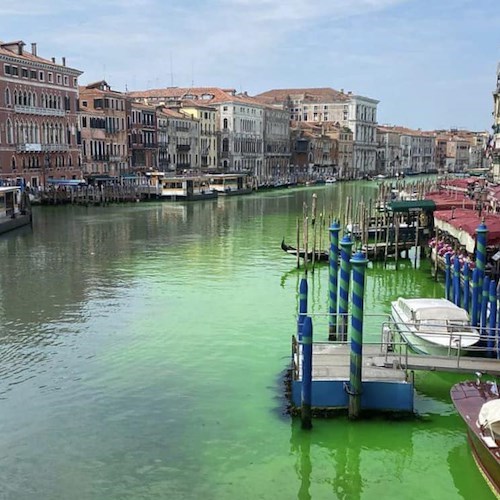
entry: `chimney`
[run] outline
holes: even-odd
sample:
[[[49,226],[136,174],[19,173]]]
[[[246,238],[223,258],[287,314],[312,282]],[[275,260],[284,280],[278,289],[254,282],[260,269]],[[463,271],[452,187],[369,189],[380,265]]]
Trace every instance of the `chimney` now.
[[[56,60],[55,62],[55,57],[52,57],[51,59],[53,64],[54,63],[55,65]]]
[[[25,44],[23,43],[25,42],[20,41],[18,44],[18,55],[23,55],[23,48]]]
[[[33,56],[37,56],[37,44],[35,43],[31,43],[31,51]]]
[[[66,66],[66,58],[64,57],[62,57],[62,66]]]
[[[344,90],[343,88],[339,91],[343,94],[344,94]]]

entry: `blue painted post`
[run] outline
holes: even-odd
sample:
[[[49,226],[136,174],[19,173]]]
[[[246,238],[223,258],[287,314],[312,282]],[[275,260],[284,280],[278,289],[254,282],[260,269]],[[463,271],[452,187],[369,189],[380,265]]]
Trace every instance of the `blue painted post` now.
[[[470,308],[470,269],[468,263],[464,263],[463,272],[464,285],[463,294],[463,307],[469,314]]]
[[[363,335],[364,297],[365,274],[368,261],[362,252],[357,252],[351,260],[353,285],[352,298],[351,339],[350,364],[349,396],[348,413],[349,419],[355,419],[359,417],[361,406],[362,382],[362,357]]]
[[[312,429],[312,424],[311,406],[312,402],[312,352],[313,332],[312,319],[307,315],[304,320],[302,332],[302,375],[301,398],[301,425],[303,429]]]
[[[496,322],[497,308],[496,285],[495,281],[491,279],[489,287],[489,319],[488,324],[489,328],[488,333],[488,352],[493,356],[498,357],[498,349],[496,349]],[[496,350],[496,354],[494,354],[495,350]]]
[[[476,230],[477,234],[476,247],[476,264],[479,271],[479,285],[481,288],[485,273],[486,256],[487,234],[488,230],[483,220]]]
[[[451,287],[451,257],[449,252],[448,251],[445,255],[445,297],[447,300],[451,300],[451,295],[450,291]]]
[[[500,301],[500,281],[499,279],[497,286],[496,292],[497,304],[497,309],[496,330],[495,334],[496,350],[496,355],[497,359],[500,359],[500,333],[499,329],[500,325],[500,309],[498,306],[498,301]]]
[[[486,334],[487,330],[487,321],[488,303],[489,295],[490,277],[486,276],[483,281],[482,296],[481,304],[480,323],[481,332]]]
[[[479,269],[475,268],[472,274],[472,299],[471,320],[471,324],[475,327],[479,325],[480,297],[479,276]]]
[[[329,340],[332,341],[337,340],[337,306],[338,302],[337,298],[338,290],[338,268],[339,246],[339,240],[340,224],[335,220],[329,228],[330,236],[329,267]]]
[[[340,242],[341,250],[340,279],[339,300],[339,319],[338,340],[347,341],[348,320],[347,319],[349,295],[350,275],[350,261],[352,253],[352,247],[353,243],[349,236],[345,235]]]
[[[460,297],[461,295],[460,271],[460,263],[459,258],[457,254],[454,255],[453,272],[453,301],[456,305],[460,307],[461,303]]]
[[[308,283],[306,278],[302,278],[300,283],[299,290],[299,310],[297,330],[297,334],[299,342],[302,340],[302,333],[304,320],[306,316],[307,312],[308,302]]]

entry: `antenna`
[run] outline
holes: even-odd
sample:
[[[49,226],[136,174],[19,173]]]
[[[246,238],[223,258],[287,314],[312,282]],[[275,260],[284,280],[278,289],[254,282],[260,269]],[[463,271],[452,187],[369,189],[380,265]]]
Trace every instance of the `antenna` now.
[[[172,52],[171,51],[170,54],[170,69],[171,83],[171,87],[173,87],[174,86],[173,71]]]

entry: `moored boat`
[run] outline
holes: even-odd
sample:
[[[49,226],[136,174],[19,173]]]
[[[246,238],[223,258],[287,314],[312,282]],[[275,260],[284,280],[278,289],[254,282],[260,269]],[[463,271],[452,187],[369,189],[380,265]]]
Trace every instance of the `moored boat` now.
[[[468,439],[471,451],[478,467],[496,496],[500,497],[500,402],[497,384],[489,381],[483,382],[479,379],[475,381],[466,381],[454,385],[450,392],[452,401],[457,411],[467,426]]]
[[[26,191],[22,192],[20,186],[7,186],[5,187],[0,187],[0,234],[1,234],[32,223],[32,217],[29,197]]]
[[[414,351],[419,354],[441,355],[445,356],[463,354],[469,352],[480,340],[479,330],[471,326],[468,312],[446,299],[424,298],[400,298],[391,303],[391,315],[395,325],[403,338]]]
[[[314,253],[314,259],[316,262],[319,261],[327,262],[329,259],[329,253],[325,251],[316,250]],[[286,252],[286,253],[290,255],[297,256],[297,248],[286,244],[284,240],[282,240],[281,245],[282,250]],[[313,259],[313,254],[312,250],[307,252],[307,259],[310,263]],[[306,253],[304,249],[299,249],[299,257],[304,259]]]

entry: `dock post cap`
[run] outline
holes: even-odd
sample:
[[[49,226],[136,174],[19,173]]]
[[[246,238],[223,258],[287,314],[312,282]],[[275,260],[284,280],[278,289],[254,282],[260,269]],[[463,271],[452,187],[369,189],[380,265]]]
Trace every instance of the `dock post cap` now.
[[[336,220],[334,220],[331,225],[329,229],[329,231],[340,231],[341,228],[339,222]]]
[[[353,256],[351,259],[351,264],[359,264],[357,265],[367,264],[368,262],[368,260],[365,255],[362,251],[357,251]]]

